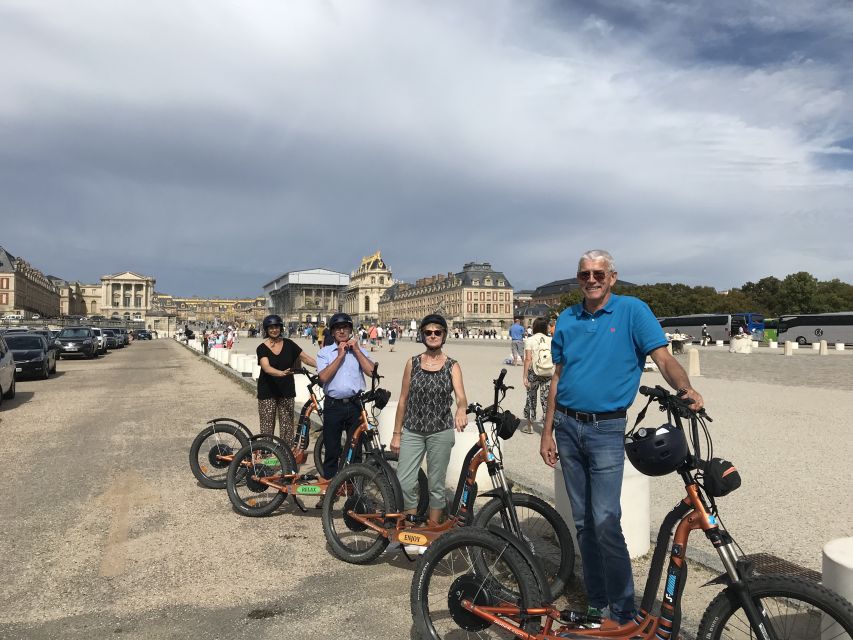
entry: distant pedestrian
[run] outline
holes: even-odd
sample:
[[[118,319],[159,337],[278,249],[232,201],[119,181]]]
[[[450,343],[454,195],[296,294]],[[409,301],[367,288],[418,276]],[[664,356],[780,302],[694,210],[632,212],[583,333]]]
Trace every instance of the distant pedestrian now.
[[[523,366],[524,354],[524,344],[525,330],[521,323],[521,317],[516,317],[513,324],[510,328],[509,332],[511,340],[511,354],[513,366]]]
[[[389,351],[392,352],[394,351],[394,347],[397,339],[397,328],[394,326],[392,326],[389,331],[389,335],[388,339],[389,343]]]
[[[532,325],[532,335],[525,339],[525,344],[523,372],[523,383],[528,392],[524,409],[524,416],[526,423],[522,428],[522,433],[533,433],[533,423],[536,419],[536,411],[537,399],[541,405],[543,421],[546,413],[551,380],[554,370],[553,361],[551,355],[551,338],[547,333],[548,326],[545,318],[537,318]]]

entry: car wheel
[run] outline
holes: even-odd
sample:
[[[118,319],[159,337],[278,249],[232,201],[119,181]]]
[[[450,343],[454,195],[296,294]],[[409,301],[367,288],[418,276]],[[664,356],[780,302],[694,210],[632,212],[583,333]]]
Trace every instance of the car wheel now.
[[[50,371],[50,373],[55,374],[57,370],[57,362],[59,359],[58,355],[54,360],[53,366],[52,367]]]
[[[49,377],[50,373],[49,363],[50,362],[47,361],[43,362],[42,371],[42,379],[46,381]]]

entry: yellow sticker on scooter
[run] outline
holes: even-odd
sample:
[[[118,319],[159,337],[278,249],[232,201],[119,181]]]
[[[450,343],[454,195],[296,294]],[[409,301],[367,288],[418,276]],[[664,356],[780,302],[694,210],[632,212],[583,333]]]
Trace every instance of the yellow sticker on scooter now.
[[[301,494],[316,495],[321,493],[322,491],[321,487],[314,485],[302,485],[297,488],[296,493]]]
[[[403,544],[411,544],[420,545],[424,546],[428,544],[428,539],[426,536],[419,534],[407,532],[402,532],[398,537],[399,542]]]

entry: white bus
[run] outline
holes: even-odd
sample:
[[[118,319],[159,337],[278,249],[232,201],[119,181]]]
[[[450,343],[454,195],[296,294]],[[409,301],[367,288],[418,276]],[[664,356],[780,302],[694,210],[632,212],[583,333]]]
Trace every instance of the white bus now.
[[[778,339],[780,343],[787,341],[797,342],[802,345],[825,340],[830,344],[835,343],[853,344],[853,312],[844,312],[816,314],[782,315],[778,321]]]
[[[691,314],[688,315],[658,318],[661,326],[666,333],[674,333],[678,332],[692,336],[694,342],[701,342],[702,326],[706,324],[712,340],[721,340],[728,341],[731,333],[732,316],[728,314]],[[737,326],[734,331],[737,333]]]

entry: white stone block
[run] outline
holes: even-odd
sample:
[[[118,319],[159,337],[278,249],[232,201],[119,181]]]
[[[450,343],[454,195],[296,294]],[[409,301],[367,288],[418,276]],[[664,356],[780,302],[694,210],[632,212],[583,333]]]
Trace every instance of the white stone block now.
[[[717,340],[716,339],[715,344],[717,347],[721,347],[724,346],[724,341],[722,340]]]
[[[792,341],[791,344],[791,348],[795,350],[798,350],[800,345],[799,344],[798,342],[794,341]]]
[[[778,342],[776,341],[769,341],[768,344],[768,348],[773,349],[777,349],[778,347]]]
[[[827,355],[828,353],[828,344],[826,340],[821,340],[819,343],[819,354],[822,355]]]
[[[853,601],[853,537],[833,539],[823,547],[822,562],[822,581],[824,585],[848,601]],[[831,638],[844,637],[843,630],[830,627],[822,630],[822,638],[826,640]]]
[[[819,351],[820,347],[820,343],[819,342],[815,342],[811,344],[811,347],[813,351]]]
[[[839,343],[835,343],[835,350],[838,351],[844,351],[845,347],[845,344],[843,343],[837,342]]]
[[[787,356],[791,356],[793,355],[793,351],[796,345],[797,344],[790,341],[785,341],[784,346],[784,355]]]
[[[637,558],[647,553],[650,547],[650,478],[637,471],[626,458],[625,463],[621,496],[622,517],[621,524],[631,558]],[[571,508],[560,464],[558,461],[554,471],[555,506],[568,524],[576,550],[578,549],[575,527],[573,521]]]

